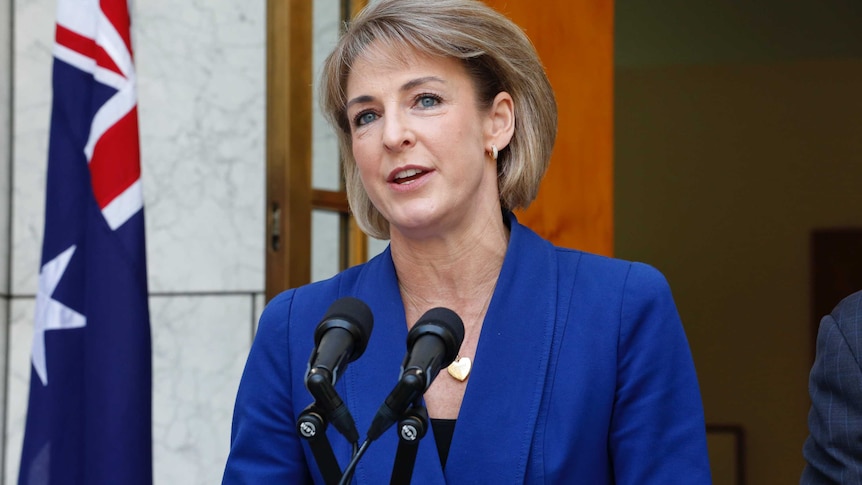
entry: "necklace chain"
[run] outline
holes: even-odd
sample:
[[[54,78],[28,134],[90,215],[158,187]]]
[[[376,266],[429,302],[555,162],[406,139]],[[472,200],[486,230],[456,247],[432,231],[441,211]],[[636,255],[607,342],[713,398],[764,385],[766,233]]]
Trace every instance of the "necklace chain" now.
[[[460,352],[451,364],[447,368],[448,373],[458,381],[463,382],[468,378],[472,369],[473,359],[469,357],[460,355]],[[493,296],[496,285],[494,285],[488,295],[480,311],[473,318],[477,325],[483,325],[486,314]],[[415,299],[406,289],[399,280],[399,288],[405,302],[405,311],[407,306],[418,314],[420,306],[417,304]],[[476,325],[472,325],[471,328],[476,328]]]

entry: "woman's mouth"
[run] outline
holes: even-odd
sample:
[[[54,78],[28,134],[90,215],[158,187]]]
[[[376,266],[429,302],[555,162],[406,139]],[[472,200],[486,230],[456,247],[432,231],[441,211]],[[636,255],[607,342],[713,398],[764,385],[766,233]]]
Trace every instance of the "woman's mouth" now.
[[[392,178],[390,182],[393,183],[405,185],[411,183],[426,173],[427,172],[414,168],[398,171]]]

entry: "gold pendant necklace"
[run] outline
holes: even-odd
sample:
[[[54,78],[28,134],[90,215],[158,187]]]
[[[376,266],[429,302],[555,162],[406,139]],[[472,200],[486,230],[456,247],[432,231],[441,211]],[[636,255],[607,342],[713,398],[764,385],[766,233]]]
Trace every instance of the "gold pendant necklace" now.
[[[470,358],[466,357],[460,357],[451,363],[447,368],[448,373],[454,378],[463,383],[469,376],[472,366],[472,362]]]
[[[447,371],[452,377],[460,382],[466,381],[470,374],[472,369],[472,360],[468,357],[461,357],[460,355],[447,367]],[[402,295],[406,296],[405,301],[405,309],[408,303],[414,308],[418,308],[411,296],[405,289],[399,280],[399,289]],[[495,290],[496,282],[484,304],[484,305],[479,317],[483,320],[488,309]]]

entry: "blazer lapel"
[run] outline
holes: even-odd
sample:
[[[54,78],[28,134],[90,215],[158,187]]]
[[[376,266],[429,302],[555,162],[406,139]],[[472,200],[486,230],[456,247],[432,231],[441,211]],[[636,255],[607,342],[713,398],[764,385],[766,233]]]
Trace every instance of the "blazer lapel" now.
[[[388,248],[384,253],[370,262],[356,282],[356,287],[351,291],[370,306],[375,319],[373,332],[364,355],[350,366],[345,376],[347,397],[346,402],[353,415],[363,441],[374,416],[382,403],[397,383],[401,366],[406,350],[407,327],[404,310],[390,253]],[[389,483],[399,440],[397,432],[394,425],[368,447],[368,451],[360,461],[355,474],[358,483],[375,484]],[[445,483],[433,434],[430,430],[420,442],[413,473],[415,483],[441,485]]]
[[[508,250],[494,294],[485,318],[473,367],[455,429],[445,472],[449,483],[523,483],[542,397],[553,335],[557,296],[557,267],[554,247],[511,217],[512,228]],[[481,467],[473,461],[477,456],[481,461]]]
[[[413,473],[414,483],[431,485],[475,483],[523,483],[539,411],[553,336],[557,296],[557,265],[553,246],[519,223],[510,215],[512,229],[506,257],[484,322],[479,344],[452,441],[444,477],[433,434],[430,429],[420,443]],[[343,288],[341,294],[354,294],[369,305],[375,317],[375,327],[364,355],[350,366],[344,376],[346,401],[363,439],[374,415],[396,383],[406,348],[407,325],[389,249],[369,263],[352,288]],[[370,445],[357,467],[355,477],[358,483],[389,483],[399,440],[394,427]],[[343,444],[341,456],[349,456],[349,449]],[[474,462],[478,456],[482,464]]]

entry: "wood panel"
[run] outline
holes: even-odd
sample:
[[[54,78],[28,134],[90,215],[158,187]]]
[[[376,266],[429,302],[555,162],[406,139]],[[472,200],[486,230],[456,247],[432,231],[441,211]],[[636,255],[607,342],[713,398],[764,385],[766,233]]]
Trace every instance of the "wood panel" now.
[[[505,14],[523,28],[536,47],[556,94],[559,110],[559,125],[556,144],[550,167],[541,187],[539,196],[529,209],[518,213],[519,220],[556,244],[612,256],[613,248],[613,0],[485,0],[487,4]]]
[[[267,87],[266,137],[267,175],[266,275],[265,288],[267,301],[282,290],[308,283],[310,278],[311,224],[312,194],[311,180],[312,72],[311,58],[312,3],[305,0],[268,0],[267,5]]]

